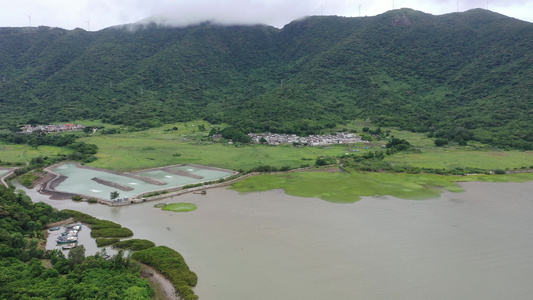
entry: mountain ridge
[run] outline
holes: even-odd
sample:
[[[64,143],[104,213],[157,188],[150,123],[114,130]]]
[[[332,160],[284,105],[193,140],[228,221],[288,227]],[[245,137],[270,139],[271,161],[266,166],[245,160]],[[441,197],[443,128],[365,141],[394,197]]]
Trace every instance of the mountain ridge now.
[[[144,128],[171,122],[203,118],[213,123],[227,122],[243,130],[310,133],[356,118],[370,118],[377,124],[401,127],[463,142],[473,139],[498,145],[529,149],[533,147],[533,126],[528,121],[533,111],[532,95],[533,71],[533,24],[481,9],[435,16],[410,9],[398,9],[373,17],[352,18],[329,16],[313,16],[291,22],[280,29],[263,25],[244,25],[224,26],[208,23],[178,28],[146,25],[136,30],[126,27],[111,27],[95,32],[49,28],[0,28],[0,67],[6,80],[0,82],[0,111],[3,124],[62,121],[89,118]]]

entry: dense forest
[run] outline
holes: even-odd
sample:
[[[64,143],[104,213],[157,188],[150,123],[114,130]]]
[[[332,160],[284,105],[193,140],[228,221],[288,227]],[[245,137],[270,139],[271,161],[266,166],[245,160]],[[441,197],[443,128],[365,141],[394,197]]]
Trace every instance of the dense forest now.
[[[141,279],[138,274],[139,268],[130,258],[125,257],[121,251],[111,259],[107,260],[98,255],[86,257],[84,247],[80,246],[71,250],[67,257],[59,250],[45,251],[42,244],[45,238],[43,232],[46,223],[64,219],[69,217],[68,213],[55,211],[50,205],[42,203],[33,203],[30,198],[22,192],[0,186],[0,299],[150,299],[154,292],[146,280]]]
[[[172,249],[160,246],[156,248],[152,241],[132,239],[119,242],[119,238],[108,238],[120,236],[120,231],[131,231],[112,221],[98,219],[76,211],[68,210],[59,211],[42,202],[34,203],[24,192],[0,186],[0,299],[151,299],[154,293],[148,282],[140,277],[140,262],[146,263],[163,274],[175,287],[180,299],[198,299],[192,288],[197,284],[197,275],[189,269],[182,256]],[[83,245],[71,249],[66,257],[61,250],[44,250],[46,238],[44,234],[46,224],[66,219],[70,217],[92,227],[91,237],[100,237],[96,241],[113,240],[110,244],[116,244],[117,248],[128,249],[134,253],[130,256],[120,249],[113,257],[105,258],[100,252],[87,257]]]
[[[172,122],[204,119],[214,124],[227,123],[242,131],[294,133],[304,135],[355,119],[370,119],[377,125],[396,126],[463,143],[474,139],[499,146],[533,149],[533,52],[533,24],[481,9],[436,16],[409,9],[398,9],[373,17],[350,18],[330,16],[314,16],[292,22],[281,29],[267,26],[223,26],[207,23],[181,28],[169,28],[156,25],[124,25],[93,32],[44,27],[0,28],[0,125],[7,129],[19,124],[41,124],[86,119],[100,119],[111,123],[146,128]]]

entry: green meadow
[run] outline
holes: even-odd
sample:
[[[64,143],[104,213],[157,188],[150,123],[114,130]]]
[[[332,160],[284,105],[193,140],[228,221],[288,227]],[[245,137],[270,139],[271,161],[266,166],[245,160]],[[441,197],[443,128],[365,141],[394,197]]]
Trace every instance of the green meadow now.
[[[428,138],[426,134],[399,130],[392,128],[383,128],[383,131],[389,130],[391,136],[409,141],[415,148],[420,150],[420,153],[408,152],[397,153],[391,156],[386,156],[385,161],[396,164],[410,165],[415,167],[426,168],[444,168],[449,169],[465,167],[479,168],[489,170],[499,169],[506,170],[530,169],[533,165],[533,151],[523,151],[515,150],[507,151],[491,147],[478,142],[470,141],[468,146],[461,146],[452,144],[444,147],[436,147],[434,144],[434,138]],[[377,128],[368,121],[358,120],[346,125],[347,129],[355,129],[358,134],[362,133],[362,127]],[[374,150],[386,144],[389,141],[385,139],[380,141],[376,140],[368,143]]]
[[[83,138],[82,141],[97,145],[99,149],[97,155],[98,160],[88,165],[92,166],[121,171],[128,171],[179,164],[199,164],[235,170],[248,170],[259,165],[269,165],[279,168],[285,166],[297,168],[303,165],[314,165],[317,156],[340,156],[347,151],[347,146],[315,147],[303,147],[256,145],[232,145],[225,143],[214,143],[206,136],[211,126],[206,123],[197,122],[195,123],[183,123],[173,124],[138,132],[133,132],[109,135],[96,135]],[[199,124],[205,124],[206,131],[201,132],[197,129]],[[176,131],[171,129],[177,127]]]
[[[40,146],[37,148],[33,148],[27,145],[19,145],[0,143],[0,160],[4,162],[20,163],[24,163],[28,162],[32,159],[41,156],[45,157],[49,155],[49,157],[63,154],[65,155],[69,154],[73,152],[73,150],[65,148],[52,146]]]
[[[439,148],[435,147],[432,149],[427,149],[420,153],[399,153],[385,158],[385,161],[398,164],[405,164],[417,167],[436,168],[444,168],[449,169],[461,167],[469,167],[480,168],[489,170],[500,169],[504,170],[527,169],[533,167],[533,151],[504,151],[492,150],[488,151],[482,150],[471,150],[466,147],[458,148]]]
[[[233,189],[240,192],[246,192],[265,191],[275,189],[283,189],[287,194],[295,196],[319,198],[330,202],[341,203],[352,203],[366,196],[384,196],[388,195],[404,199],[423,200],[437,197],[441,194],[443,189],[453,192],[461,192],[462,190],[456,182],[463,181],[509,182],[525,182],[533,180],[533,173],[524,173],[500,175],[445,176],[439,175],[428,175],[397,173],[344,173],[338,172],[333,174],[326,172],[297,172],[291,173],[253,176],[233,184]]]

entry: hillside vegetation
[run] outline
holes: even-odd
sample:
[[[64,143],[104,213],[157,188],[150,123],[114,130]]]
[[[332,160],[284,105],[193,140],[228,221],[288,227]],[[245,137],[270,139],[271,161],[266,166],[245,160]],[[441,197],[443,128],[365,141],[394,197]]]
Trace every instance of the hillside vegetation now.
[[[32,28],[0,28],[0,123],[5,127],[26,123],[46,123],[84,119],[101,119],[105,122],[147,128],[169,123],[203,119],[215,124],[224,122],[246,131],[287,132],[306,135],[356,119],[371,119],[375,125],[394,126],[464,143],[470,140],[523,149],[533,149],[533,87],[533,24],[480,9],[437,16],[400,8],[374,17],[350,18],[329,16],[311,17],[293,22],[280,29],[267,26],[219,26],[207,23],[183,28],[168,28],[155,25],[114,27],[95,32],[44,27]]]

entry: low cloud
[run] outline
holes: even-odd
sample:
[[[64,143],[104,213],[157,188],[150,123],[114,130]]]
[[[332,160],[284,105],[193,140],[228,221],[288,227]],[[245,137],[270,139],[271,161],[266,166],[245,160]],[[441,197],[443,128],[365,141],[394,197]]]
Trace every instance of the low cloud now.
[[[69,29],[80,27],[85,29],[96,30],[116,25],[132,23],[157,16],[158,22],[172,26],[182,26],[207,21],[211,21],[224,24],[267,24],[280,28],[293,20],[312,15],[335,15],[352,17],[377,15],[392,9],[406,7],[437,15],[478,8],[483,8],[524,20],[533,21],[533,1],[529,0],[383,0],[243,0],[79,0],[56,0],[52,1],[30,0],[3,0],[0,12],[0,26],[20,27],[29,25],[29,15],[31,15],[32,26],[44,25]]]

